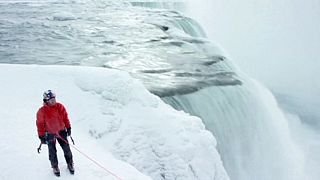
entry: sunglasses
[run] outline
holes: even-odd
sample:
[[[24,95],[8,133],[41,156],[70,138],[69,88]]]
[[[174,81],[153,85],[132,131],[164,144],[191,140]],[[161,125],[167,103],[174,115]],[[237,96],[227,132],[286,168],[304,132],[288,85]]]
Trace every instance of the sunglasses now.
[[[47,102],[52,99],[55,99],[55,97],[51,97],[50,99],[43,99],[44,102]]]

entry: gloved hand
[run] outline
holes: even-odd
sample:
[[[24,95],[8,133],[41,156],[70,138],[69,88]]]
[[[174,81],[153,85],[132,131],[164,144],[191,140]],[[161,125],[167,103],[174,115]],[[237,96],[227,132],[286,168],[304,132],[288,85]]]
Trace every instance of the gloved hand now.
[[[47,144],[46,141],[46,140],[45,136],[39,136],[39,138],[42,144]]]
[[[67,136],[71,136],[71,128],[67,128]]]

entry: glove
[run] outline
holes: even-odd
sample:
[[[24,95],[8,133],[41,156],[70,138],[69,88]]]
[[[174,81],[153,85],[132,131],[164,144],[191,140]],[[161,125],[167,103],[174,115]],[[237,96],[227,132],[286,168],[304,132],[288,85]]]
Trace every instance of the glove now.
[[[71,128],[67,128],[67,136],[71,136]]]
[[[39,138],[42,144],[48,144],[46,142],[46,138],[43,136],[39,136]]]

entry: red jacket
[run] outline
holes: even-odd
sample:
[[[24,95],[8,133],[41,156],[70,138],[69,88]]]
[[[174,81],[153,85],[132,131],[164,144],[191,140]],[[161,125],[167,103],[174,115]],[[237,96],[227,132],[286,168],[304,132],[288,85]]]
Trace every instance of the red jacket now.
[[[58,103],[54,104],[56,105],[51,106],[45,105],[40,108],[37,113],[37,120],[36,122],[37,126],[38,134],[40,137],[44,136],[47,131],[50,134],[57,134],[58,132],[67,128],[71,128],[71,127],[67,112],[65,108],[62,104]]]

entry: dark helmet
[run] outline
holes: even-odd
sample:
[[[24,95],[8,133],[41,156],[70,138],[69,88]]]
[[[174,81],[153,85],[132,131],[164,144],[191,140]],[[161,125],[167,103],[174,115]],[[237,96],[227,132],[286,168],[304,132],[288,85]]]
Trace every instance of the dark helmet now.
[[[55,93],[51,90],[48,90],[44,92],[43,95],[43,101],[45,102],[51,99],[56,97]]]

